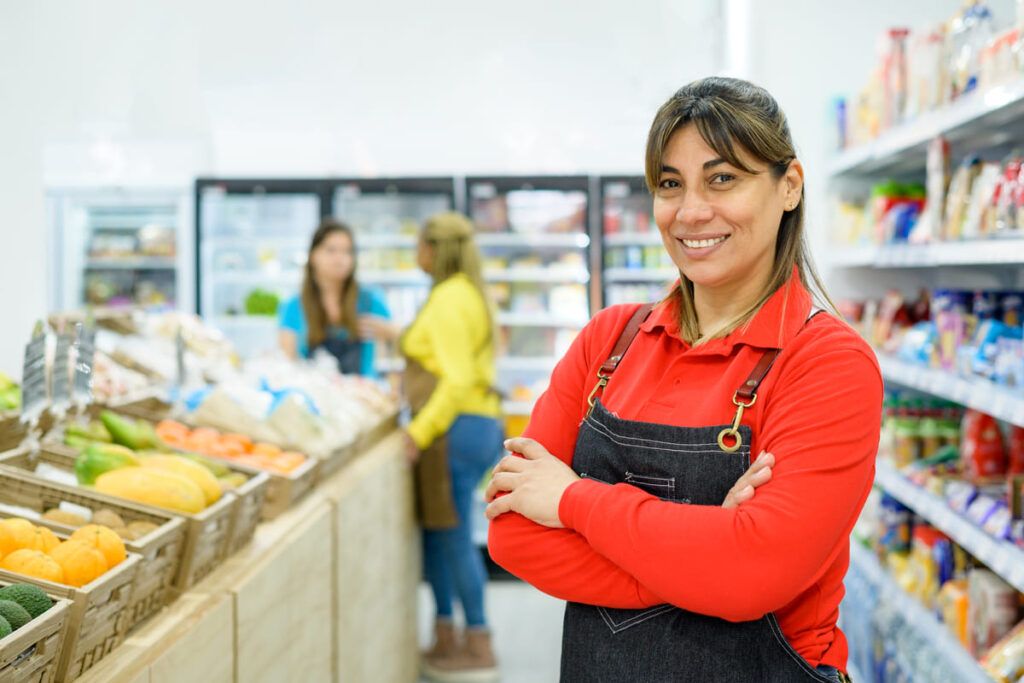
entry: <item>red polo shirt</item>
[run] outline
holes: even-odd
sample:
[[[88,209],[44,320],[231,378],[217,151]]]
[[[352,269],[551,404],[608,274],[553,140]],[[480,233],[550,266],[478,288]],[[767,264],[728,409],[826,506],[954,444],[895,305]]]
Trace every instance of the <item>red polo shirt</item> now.
[[[591,480],[576,481],[564,493],[558,513],[566,529],[546,529],[513,512],[501,516],[490,525],[489,550],[496,563],[545,592],[565,600],[622,608],[639,608],[667,602],[688,610],[735,621],[753,620],[773,611],[789,643],[814,667],[822,663],[846,670],[847,644],[836,624],[849,558],[849,535],[872,485],[880,425],[883,386],[874,352],[847,324],[825,312],[807,322],[812,300],[796,275],[777,291],[748,325],[725,338],[692,347],[681,339],[673,305],[656,306],[607,386],[601,401],[622,419],[695,427],[731,424],[735,410],[731,399],[767,348],[783,350],[760,388],[755,406],[744,413],[743,420],[753,431],[752,458],[765,449],[777,457],[771,481],[758,489],[753,500],[735,509],[667,503],[629,484],[608,485]],[[569,464],[596,374],[637,305],[621,305],[602,311],[589,323],[554,370],[548,390],[538,401],[525,434]]]

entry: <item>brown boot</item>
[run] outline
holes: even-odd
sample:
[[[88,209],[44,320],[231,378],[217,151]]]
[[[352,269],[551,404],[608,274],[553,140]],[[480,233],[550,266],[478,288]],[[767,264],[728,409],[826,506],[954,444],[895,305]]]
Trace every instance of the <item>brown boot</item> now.
[[[434,642],[431,648],[421,653],[424,659],[431,660],[450,657],[455,654],[460,649],[454,624],[451,620],[443,620],[439,619],[435,621],[434,635]]]
[[[452,657],[424,660],[424,672],[428,678],[437,683],[490,683],[498,680],[497,662],[493,652],[490,632],[485,629],[467,629],[465,636],[465,644]]]

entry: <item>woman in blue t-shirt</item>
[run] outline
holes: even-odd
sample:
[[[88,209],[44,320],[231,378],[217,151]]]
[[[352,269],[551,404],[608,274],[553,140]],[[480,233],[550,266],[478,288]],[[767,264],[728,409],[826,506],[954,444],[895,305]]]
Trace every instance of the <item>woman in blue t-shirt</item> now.
[[[279,345],[290,358],[308,358],[320,347],[337,358],[342,373],[374,376],[374,339],[387,340],[394,337],[389,311],[379,295],[358,285],[356,278],[355,242],[352,230],[347,225],[328,217],[322,221],[312,238],[300,295],[284,301],[279,308]]]

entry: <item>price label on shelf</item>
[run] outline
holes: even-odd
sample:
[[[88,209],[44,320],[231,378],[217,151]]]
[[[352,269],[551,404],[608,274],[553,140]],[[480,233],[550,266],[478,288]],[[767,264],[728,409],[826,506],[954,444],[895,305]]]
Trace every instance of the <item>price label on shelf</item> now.
[[[25,347],[23,360],[22,383],[22,411],[21,420],[28,424],[34,424],[42,414],[46,407],[48,386],[46,360],[46,332],[42,323],[38,322],[33,331],[32,338]]]

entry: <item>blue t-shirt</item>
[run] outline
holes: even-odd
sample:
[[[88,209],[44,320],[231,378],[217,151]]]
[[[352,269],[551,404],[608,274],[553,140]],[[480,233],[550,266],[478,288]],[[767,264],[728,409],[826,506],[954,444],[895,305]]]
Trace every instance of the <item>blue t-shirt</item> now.
[[[303,310],[300,297],[296,296],[281,303],[278,310],[279,329],[294,331],[297,338],[297,349],[300,357],[309,358],[308,329]],[[357,314],[368,314],[390,319],[390,313],[381,296],[372,290],[360,286],[357,302]],[[360,375],[371,377],[375,377],[374,360],[374,345],[372,341],[366,341],[361,344],[362,348],[361,368]],[[343,340],[348,339],[348,331],[343,328],[329,328],[328,335]]]

